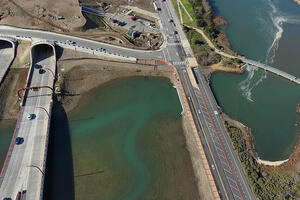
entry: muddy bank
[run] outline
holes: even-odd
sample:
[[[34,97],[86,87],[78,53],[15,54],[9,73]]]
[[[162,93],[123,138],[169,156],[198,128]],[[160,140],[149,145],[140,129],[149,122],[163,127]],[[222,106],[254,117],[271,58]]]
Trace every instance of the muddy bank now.
[[[18,68],[20,69],[12,68],[11,68],[7,74],[3,82],[1,83],[0,88],[0,120],[13,120],[17,119],[18,114],[19,110],[19,102],[17,92],[19,88],[24,87],[26,80],[28,69],[24,68]]]
[[[81,60],[74,59],[62,60],[58,61],[58,68],[60,76],[62,79],[61,85],[61,89],[63,94],[62,98],[62,102],[67,112],[75,108],[78,103],[81,96],[92,89],[102,84],[111,80],[119,78],[123,78],[135,76],[151,76],[168,77],[173,83],[172,70],[166,66],[144,65],[140,64],[115,62],[108,61],[92,58],[87,58],[85,59],[79,59]]]

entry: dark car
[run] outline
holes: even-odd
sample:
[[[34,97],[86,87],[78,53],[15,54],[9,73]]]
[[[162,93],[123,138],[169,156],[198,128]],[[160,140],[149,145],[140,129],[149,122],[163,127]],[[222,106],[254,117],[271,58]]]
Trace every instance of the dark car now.
[[[5,198],[2,199],[4,200],[11,200],[13,199],[9,197],[5,197]]]
[[[37,69],[41,69],[43,67],[40,65],[36,64],[35,67]]]
[[[43,69],[39,69],[39,74],[44,74],[46,71]]]
[[[18,145],[22,144],[24,141],[25,140],[21,137],[17,137],[15,141],[15,144]]]

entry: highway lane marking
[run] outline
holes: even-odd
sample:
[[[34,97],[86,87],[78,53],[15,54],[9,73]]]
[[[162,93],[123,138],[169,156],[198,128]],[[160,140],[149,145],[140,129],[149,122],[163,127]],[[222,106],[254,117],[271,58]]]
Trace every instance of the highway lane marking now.
[[[222,158],[223,159],[224,159],[226,158],[222,155],[218,153],[220,152],[217,152],[218,156]]]
[[[223,124],[223,128],[224,127],[223,123],[221,126],[221,124],[219,116],[215,116],[217,119],[217,124],[218,124],[220,129],[221,129],[221,133],[225,134],[224,135],[224,137],[228,136],[228,135],[227,131],[221,128],[222,126]],[[233,149],[229,148],[229,145],[227,140],[225,138],[225,143],[229,149],[230,154],[233,156],[234,163],[237,167],[238,166],[235,155],[234,154]],[[248,196],[251,197],[249,190],[249,188],[245,182],[244,178],[242,178],[243,185],[244,185],[247,191]],[[243,177],[248,178],[244,176],[246,175],[244,174],[242,174],[241,170],[239,167],[237,170],[240,176]],[[199,78],[201,82],[204,87],[206,86],[203,82],[202,78]],[[214,97],[212,97],[212,98],[216,105],[217,105],[217,103]],[[214,108],[212,104],[213,103],[209,101],[211,107]],[[204,92],[205,92],[208,97],[209,95],[207,93],[207,92],[204,88]],[[201,75],[200,73],[200,76],[198,70],[197,73],[200,77]],[[211,95],[209,96],[213,96],[211,92]],[[244,166],[240,165],[242,169],[242,167]],[[199,88],[200,90],[200,87]],[[251,191],[251,188],[250,189]]]
[[[195,111],[198,120],[200,124],[201,128],[202,131],[210,153],[212,159],[220,181],[225,194],[227,200],[229,200],[228,196],[227,191],[225,188],[223,181],[221,178],[220,171],[219,173],[218,165],[216,165],[216,162],[213,156],[213,153],[212,153],[210,145],[207,139],[206,133],[205,132],[201,121],[199,116],[197,112],[196,106],[195,106],[193,98],[191,94],[191,92],[189,88],[189,87],[187,87],[189,94],[191,98],[191,100],[194,110],[196,110],[196,113]],[[186,70],[184,70],[183,76],[185,81],[187,85],[188,86],[187,80],[185,76]],[[201,142],[201,139],[200,140]]]
[[[211,115],[210,117],[211,121],[213,125],[214,129],[219,141],[220,145],[222,149],[227,162],[227,164],[229,167],[231,171],[232,172],[232,170],[228,160],[227,161],[227,157],[222,145],[220,139],[218,135],[218,133],[212,121]],[[200,89],[200,91],[201,97],[204,104],[206,108],[207,113],[210,115],[207,107],[202,93]],[[240,193],[240,195],[242,198],[243,200],[243,197],[240,191],[236,181],[235,178],[234,174],[232,173],[232,175],[236,183],[236,185]],[[207,92],[206,95],[208,95]],[[202,80],[201,81],[202,83]]]
[[[242,198],[234,193],[232,194],[235,196],[239,199],[240,199]]]

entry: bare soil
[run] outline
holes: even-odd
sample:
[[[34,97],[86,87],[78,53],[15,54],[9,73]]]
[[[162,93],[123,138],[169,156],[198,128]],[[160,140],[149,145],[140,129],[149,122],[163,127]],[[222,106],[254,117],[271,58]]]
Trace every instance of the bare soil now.
[[[22,68],[27,67],[27,69],[30,65],[30,47],[31,43],[27,41],[23,41],[19,40],[17,45],[16,48],[16,55],[14,61],[11,66],[11,68]]]
[[[47,30],[54,32],[63,32],[66,34],[82,37],[94,40],[127,47],[147,49],[147,45],[148,38],[139,38],[140,41],[131,40],[130,37],[124,37],[124,31],[115,30],[106,22],[100,17],[88,14],[82,15],[78,0],[53,0],[49,1],[45,0],[0,0],[0,24],[10,25],[25,28]],[[112,8],[117,8],[121,5],[129,5],[134,6],[151,11],[154,11],[153,5],[151,0],[137,0],[130,3],[126,0],[117,1],[115,0],[109,0],[104,2],[96,1],[92,1],[93,5],[99,5],[99,9],[102,4],[109,5],[110,3]],[[158,48],[161,43],[150,37],[149,38],[152,43],[156,43],[158,44],[152,48]],[[81,0],[82,3],[86,2],[89,6],[89,0]]]
[[[12,120],[17,118],[19,110],[19,106],[20,102],[18,99],[17,90],[22,87],[26,84],[26,81],[28,70],[27,68],[22,68],[15,69],[17,68],[11,68],[7,74],[4,80],[0,86],[0,120]]]

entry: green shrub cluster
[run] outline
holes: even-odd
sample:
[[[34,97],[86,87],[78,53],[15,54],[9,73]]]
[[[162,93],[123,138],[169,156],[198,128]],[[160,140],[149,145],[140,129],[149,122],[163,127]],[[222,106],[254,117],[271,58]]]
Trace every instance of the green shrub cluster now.
[[[242,132],[239,128],[234,127],[225,122],[226,128],[231,138],[234,147],[237,152],[245,171],[252,186],[252,188],[257,198],[262,200],[281,199],[297,199],[299,191],[300,185],[297,185],[295,180],[293,174],[280,174],[263,172],[256,162],[255,160],[247,150],[247,146]]]

